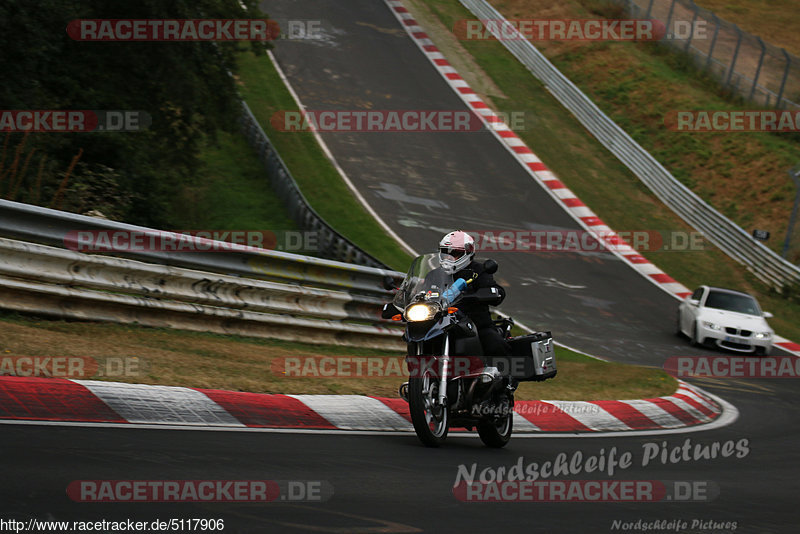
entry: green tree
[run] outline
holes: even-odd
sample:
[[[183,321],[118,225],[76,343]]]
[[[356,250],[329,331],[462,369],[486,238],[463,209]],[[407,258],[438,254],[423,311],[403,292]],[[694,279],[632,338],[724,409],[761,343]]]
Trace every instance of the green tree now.
[[[82,150],[80,161],[69,178],[81,187],[66,187],[66,196],[101,191],[107,207],[109,198],[119,198],[115,214],[133,223],[167,227],[171,223],[165,200],[190,181],[198,164],[198,148],[207,136],[213,138],[218,130],[235,130],[240,108],[234,80],[228,73],[235,71],[234,55],[238,42],[88,42],[71,40],[66,31],[67,24],[74,19],[193,19],[266,18],[253,0],[113,0],[39,0],[5,0],[0,6],[0,108],[8,110],[20,109],[137,110],[148,112],[153,121],[148,130],[132,133],[35,133],[27,137],[20,160],[34,153],[24,176],[18,176],[16,200],[49,204],[46,192],[57,186],[73,158]],[[12,134],[6,141],[5,167],[8,171],[16,150],[23,142],[23,134]],[[93,196],[65,199],[64,208],[90,209]],[[0,196],[8,198],[13,184],[0,182]],[[259,52],[265,50],[262,42],[249,45]],[[37,174],[44,185],[36,188]]]

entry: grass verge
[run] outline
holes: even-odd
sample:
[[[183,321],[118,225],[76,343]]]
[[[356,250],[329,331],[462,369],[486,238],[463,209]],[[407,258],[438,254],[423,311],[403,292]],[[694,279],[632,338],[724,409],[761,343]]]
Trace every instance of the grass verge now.
[[[300,394],[347,394],[397,397],[397,387],[406,379],[400,372],[388,376],[356,378],[306,377],[287,377],[280,373],[280,359],[319,356],[339,358],[402,358],[402,353],[257,339],[126,325],[60,321],[5,312],[0,312],[3,335],[0,339],[0,374],[9,374],[10,356],[42,356],[92,357],[105,369],[106,362],[119,362],[134,358],[135,365],[126,373],[124,365],[114,364],[112,376],[80,377],[111,381],[269,393]],[[556,348],[560,375],[543,383],[524,383],[519,387],[517,399],[602,400],[646,398],[672,394],[676,389],[676,381],[662,370],[600,361],[560,348]],[[383,365],[387,375],[392,367]]]
[[[785,48],[794,55],[800,55],[800,4],[795,0],[695,0],[698,5],[712,11],[721,18],[736,24],[746,31],[762,37],[765,41],[777,46]]]
[[[555,43],[541,47],[554,63],[615,120],[666,165],[684,169],[683,177],[698,177],[712,165],[714,178],[706,184],[715,196],[740,195],[737,211],[748,201],[748,210],[764,199],[764,194],[778,194],[782,189],[771,192],[765,169],[759,169],[756,162],[770,158],[768,169],[775,172],[796,155],[800,159],[796,142],[771,134],[727,134],[716,138],[666,131],[662,121],[667,109],[733,107],[712,92],[710,81],[693,79],[693,74],[676,65],[676,56],[645,44],[617,43]],[[498,41],[457,41],[450,30],[458,20],[475,18],[455,0],[415,0],[410,3],[418,19],[432,18],[435,27],[426,27],[436,41],[450,41],[442,46],[465,50],[501,92],[490,96],[498,112],[523,114],[526,128],[516,131],[534,151],[589,207],[617,231],[655,230],[669,237],[692,230],[661,203],[631,172],[592,137]],[[644,250],[643,255],[691,289],[703,283],[746,290],[756,296],[764,308],[776,314],[770,322],[781,335],[800,339],[800,303],[776,295],[738,264],[709,244],[701,250]],[[492,3],[509,18],[534,18],[590,18],[587,10],[576,0],[556,4],[535,0],[525,3],[501,0]],[[726,181],[725,172],[738,178]],[[753,224],[758,224],[758,214],[752,215]]]
[[[277,112],[298,110],[297,105],[267,56],[257,56],[249,51],[243,51],[238,58],[238,78],[242,95],[262,127],[291,171],[303,194],[314,209],[329,224],[364,250],[394,269],[405,272],[412,258],[400,249],[399,245],[390,237],[354,196],[322,151],[311,132],[281,132],[274,129],[269,119]]]
[[[290,219],[285,207],[272,190],[262,165],[242,134],[236,133],[218,132],[216,143],[208,140],[201,150],[200,158],[202,162],[193,184],[185,186],[173,201],[171,217],[182,230],[233,230],[265,233],[264,246],[286,250],[286,232],[298,230],[295,223]],[[297,253],[314,253],[310,251],[293,249]],[[296,240],[288,244],[292,247]]]

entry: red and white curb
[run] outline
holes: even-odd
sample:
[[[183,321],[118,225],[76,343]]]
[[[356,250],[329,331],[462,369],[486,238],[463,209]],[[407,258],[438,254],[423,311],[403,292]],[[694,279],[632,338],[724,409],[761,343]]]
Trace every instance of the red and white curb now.
[[[445,80],[470,109],[482,117],[488,128],[495,136],[514,156],[538,184],[554,198],[586,231],[594,234],[603,242],[607,249],[660,288],[682,300],[692,293],[688,288],[675,280],[640,254],[606,224],[569,189],[558,178],[508,126],[500,117],[496,115],[459,74],[434,44],[426,33],[404,6],[402,0],[384,0],[390,9],[413,40]],[[776,335],[774,344],[800,358],[800,345]]]
[[[348,395],[300,395],[266,394],[56,378],[0,377],[0,419],[4,422],[34,421],[95,423],[241,429],[304,429],[383,432],[390,431],[413,432],[408,406],[402,399]],[[563,433],[578,434],[615,433],[637,431],[658,431],[706,426],[718,421],[730,405],[698,388],[679,380],[679,388],[674,395],[650,399],[613,401],[516,401],[514,417],[515,433]],[[730,422],[731,412],[725,418]]]

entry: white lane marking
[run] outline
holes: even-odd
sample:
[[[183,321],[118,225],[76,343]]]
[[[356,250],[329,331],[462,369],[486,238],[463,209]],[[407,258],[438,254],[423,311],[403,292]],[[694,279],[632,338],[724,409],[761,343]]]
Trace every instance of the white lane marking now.
[[[191,425],[217,425],[243,427],[245,426],[223,408],[201,392],[188,388],[94,381],[74,380],[74,382],[84,386],[130,423],[173,423]]]
[[[366,209],[388,235],[392,237],[403,249],[413,257],[420,255],[398,235],[378,214],[366,200],[359,190],[355,186],[337,161],[317,129],[312,129],[312,135],[336,171],[362,206]],[[268,56],[280,78],[291,95],[297,106],[301,110],[306,109],[271,51],[267,51]]]
[[[305,404],[339,429],[350,430],[413,430],[411,423],[379,400],[368,397],[352,395],[289,395]]]
[[[524,156],[531,156],[531,154],[518,154],[495,131],[490,129],[507,150],[518,160],[533,179],[544,189],[546,193],[557,199],[556,195],[544,185],[543,181],[545,174],[541,171],[534,171],[524,164],[531,161]],[[674,297],[679,298],[676,293],[688,292],[688,288],[679,283],[662,283],[649,276],[644,276],[647,280]],[[588,230],[589,226],[579,218],[579,213],[585,213],[592,217],[597,215],[585,206],[586,211],[579,212],[566,206],[562,206],[575,220],[579,225]],[[402,3],[397,3],[392,0],[385,0],[386,5],[405,28],[402,23],[404,13],[398,12],[395,8],[402,7]],[[484,102],[474,93],[466,94],[462,93],[455,88],[450,86],[466,103],[477,102]],[[429,60],[431,52],[424,49],[419,39],[406,26],[407,34]],[[630,263],[619,251],[611,249],[610,252],[631,266],[640,265]],[[441,73],[440,66],[433,63],[433,67]],[[547,177],[552,176],[551,172],[547,172]],[[445,82],[451,81],[445,77]],[[541,160],[535,158],[537,162]]]

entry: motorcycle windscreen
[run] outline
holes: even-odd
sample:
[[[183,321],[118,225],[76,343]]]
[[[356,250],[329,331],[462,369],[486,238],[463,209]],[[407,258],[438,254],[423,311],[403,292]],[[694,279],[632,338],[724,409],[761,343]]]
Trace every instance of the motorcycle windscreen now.
[[[453,284],[453,276],[445,272],[441,265],[438,253],[420,255],[414,259],[405,278],[393,300],[393,304],[399,309],[404,309],[413,302],[421,300],[441,300],[443,295]]]

